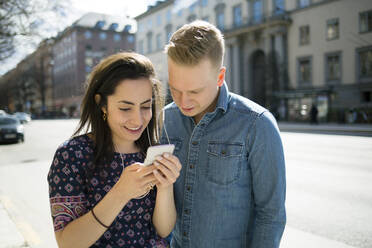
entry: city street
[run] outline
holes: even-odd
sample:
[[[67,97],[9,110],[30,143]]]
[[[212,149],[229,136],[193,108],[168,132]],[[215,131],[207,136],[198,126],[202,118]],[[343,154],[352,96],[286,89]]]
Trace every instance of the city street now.
[[[282,136],[285,150],[287,170],[287,211],[288,221],[281,247],[285,248],[304,247],[324,248],[333,247],[354,247],[363,248],[372,247],[372,138],[368,137],[283,132]],[[25,240],[30,247],[56,248],[50,214],[48,196],[48,187],[46,179],[50,164],[57,146],[70,137],[78,124],[78,120],[34,120],[25,126],[25,143],[0,145],[0,201],[14,222]],[[301,237],[312,237],[313,243],[309,243]]]

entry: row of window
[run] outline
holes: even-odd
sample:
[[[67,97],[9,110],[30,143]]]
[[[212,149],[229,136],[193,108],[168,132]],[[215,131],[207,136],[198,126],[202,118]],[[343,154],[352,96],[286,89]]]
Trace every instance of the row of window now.
[[[122,40],[122,35],[118,33],[114,33],[112,37],[112,39],[116,42],[118,42]],[[87,39],[91,39],[93,37],[93,33],[91,31],[87,30],[84,34],[85,38]],[[99,39],[102,40],[106,40],[108,36],[109,35],[105,32],[100,32],[99,35]],[[134,35],[127,35],[127,39],[128,43],[133,43],[134,41]]]
[[[332,40],[339,39],[340,35],[340,27],[339,18],[335,18],[327,20],[326,25],[326,39],[328,40]],[[370,11],[361,12],[359,15],[359,31],[360,33],[371,32],[372,30],[372,10],[368,10]],[[301,46],[310,44],[310,28],[309,24],[304,26],[300,26],[299,29],[299,43]]]
[[[325,81],[328,83],[340,83],[342,78],[342,59],[341,52],[334,52],[332,53],[327,53],[325,56]],[[368,79],[372,79],[372,47],[368,47],[366,48],[358,49],[357,52],[357,64],[356,64],[358,80]],[[311,56],[298,58],[297,65],[298,63],[298,68],[297,72],[298,76],[298,81],[299,85],[307,85],[311,84],[312,80],[312,66],[313,62],[312,59],[312,55]]]
[[[171,23],[171,19],[173,11],[174,12],[176,12],[177,17],[181,17],[185,6],[182,5],[188,1],[179,1],[181,2],[176,2],[173,8],[172,9],[168,9],[165,15],[165,19],[166,23]],[[197,0],[188,7],[190,12],[191,13],[195,12],[195,10],[197,6],[198,5],[202,7],[206,7],[208,4],[208,0]],[[149,31],[153,28],[153,21],[150,17],[146,23],[138,23],[138,32],[142,32],[145,31],[146,26]],[[155,18],[154,23],[158,26],[162,25],[162,14],[159,13]]]

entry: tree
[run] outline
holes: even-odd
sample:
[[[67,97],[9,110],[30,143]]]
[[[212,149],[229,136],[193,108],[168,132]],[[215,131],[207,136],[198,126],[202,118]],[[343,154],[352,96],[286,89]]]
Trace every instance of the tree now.
[[[69,1],[47,0],[0,0],[0,62],[2,62],[14,54],[17,46],[17,38],[22,37],[38,38],[34,41],[35,45],[42,39],[54,34],[50,34],[51,31],[57,32],[58,31],[48,19],[52,18],[57,19],[66,16],[66,10]]]

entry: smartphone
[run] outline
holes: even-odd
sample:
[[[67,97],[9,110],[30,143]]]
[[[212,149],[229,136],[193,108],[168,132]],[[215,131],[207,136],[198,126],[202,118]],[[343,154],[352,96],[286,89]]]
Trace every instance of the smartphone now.
[[[160,156],[164,153],[168,153],[172,154],[175,148],[174,144],[164,144],[162,145],[150,146],[147,151],[145,160],[143,164],[143,166],[147,166],[151,164],[155,161],[155,157],[159,155]]]

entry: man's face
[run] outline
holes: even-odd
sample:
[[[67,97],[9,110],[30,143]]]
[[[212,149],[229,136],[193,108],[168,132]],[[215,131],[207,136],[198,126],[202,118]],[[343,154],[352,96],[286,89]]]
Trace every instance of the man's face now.
[[[174,101],[185,116],[194,117],[196,123],[200,121],[205,113],[215,110],[219,89],[219,87],[223,84],[225,72],[225,68],[218,69],[214,66],[212,64],[209,59],[205,59],[196,65],[192,66],[177,64],[168,57],[169,86]]]

